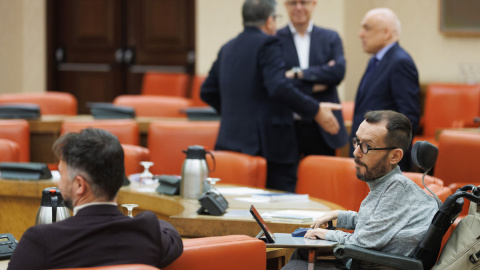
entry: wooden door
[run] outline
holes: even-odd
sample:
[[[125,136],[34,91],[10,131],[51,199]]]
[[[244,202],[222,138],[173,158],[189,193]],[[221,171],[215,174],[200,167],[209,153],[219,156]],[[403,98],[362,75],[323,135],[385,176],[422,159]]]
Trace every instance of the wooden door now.
[[[173,72],[185,72],[194,73],[194,0],[47,0],[47,85],[49,90],[70,92],[76,96],[79,102],[79,113],[89,113],[86,102],[112,102],[115,97],[122,94],[139,94],[141,89],[141,81],[144,73],[150,70]]]
[[[145,72],[149,71],[172,72],[186,72],[194,75],[195,52],[194,39],[194,0],[127,0],[128,17],[127,32],[127,48],[133,50],[134,58],[134,63],[129,66],[127,74],[128,85],[127,92],[133,94],[139,93],[140,80]]]

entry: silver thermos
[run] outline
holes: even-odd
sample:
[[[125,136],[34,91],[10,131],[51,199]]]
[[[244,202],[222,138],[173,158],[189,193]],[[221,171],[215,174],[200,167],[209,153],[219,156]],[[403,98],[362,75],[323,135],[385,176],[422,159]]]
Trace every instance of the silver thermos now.
[[[208,165],[206,161],[206,154],[210,154],[213,159],[213,155],[205,150],[202,146],[196,145],[188,146],[188,150],[183,150],[184,153],[186,153],[186,158],[183,164],[181,174],[182,177],[180,189],[180,194],[182,198],[191,199],[196,199],[200,198],[204,191],[204,184],[205,180],[209,177],[209,169]]]
[[[65,205],[59,189],[55,187],[51,187],[49,188],[45,188],[42,193],[42,198],[40,208],[38,209],[35,223],[36,225],[43,224],[47,224],[52,223],[63,220],[71,216],[68,209]]]

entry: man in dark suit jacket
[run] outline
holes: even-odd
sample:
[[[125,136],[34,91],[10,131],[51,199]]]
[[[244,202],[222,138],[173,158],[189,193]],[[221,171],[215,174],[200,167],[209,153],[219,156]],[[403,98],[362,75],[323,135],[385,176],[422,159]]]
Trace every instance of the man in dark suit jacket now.
[[[293,110],[304,117],[314,118],[327,132],[334,134],[338,132],[339,126],[338,122],[332,113],[332,109],[339,109],[339,105],[330,103],[320,103],[311,97],[304,94],[287,81],[284,74],[285,68],[281,51],[281,42],[274,36],[276,31],[275,14],[276,2],[272,0],[262,0],[258,1],[246,0],[243,6],[242,14],[245,28],[243,32],[222,47],[201,89],[201,98],[221,114],[221,124],[216,144],[216,150],[228,150],[266,157],[267,163],[267,187],[280,190],[294,192],[296,180],[297,149],[293,119]]]
[[[380,8],[369,11],[364,17],[359,34],[365,52],[373,55],[370,61],[366,71],[359,85],[355,102],[354,116],[351,133],[351,137],[353,138],[367,111],[376,110],[393,110],[401,113],[408,117],[412,125],[412,131],[414,135],[418,127],[420,114],[419,93],[419,82],[417,69],[412,59],[408,53],[400,47],[398,43],[400,31],[400,22],[394,12],[386,8]],[[410,154],[406,153],[400,165],[403,171],[410,169]],[[351,146],[351,153],[353,156],[353,146]]]
[[[346,65],[343,50],[342,42],[338,34],[334,31],[315,26],[311,20],[311,16],[317,1],[307,1],[287,0],[284,2],[290,20],[289,24],[277,32],[277,36],[282,40],[284,57],[288,71],[286,73],[287,78],[292,79],[295,86],[305,93],[310,95],[320,102],[327,102],[340,103],[337,91],[337,86],[344,78]],[[334,112],[340,127],[339,133],[332,135],[324,130],[311,118],[301,118],[296,115],[296,133],[301,157],[309,155],[335,155],[335,149],[343,147],[348,142],[348,135],[344,125],[341,111]]]
[[[181,237],[175,229],[167,222],[158,220],[154,213],[147,211],[139,214],[132,218],[124,215],[119,211],[115,200],[124,178],[124,157],[123,150],[117,138],[107,131],[89,128],[77,133],[70,133],[63,136],[54,144],[54,150],[59,160],[59,170],[61,177],[58,184],[66,205],[74,210],[74,216],[65,220],[51,224],[38,225],[30,228],[24,233],[10,260],[8,269],[31,270],[85,267],[122,264],[146,264],[160,268],[165,267],[181,255],[183,248]]]

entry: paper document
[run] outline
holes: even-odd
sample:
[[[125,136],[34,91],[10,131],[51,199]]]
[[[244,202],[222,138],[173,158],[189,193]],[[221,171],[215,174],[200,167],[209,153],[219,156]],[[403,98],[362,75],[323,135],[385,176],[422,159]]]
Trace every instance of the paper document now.
[[[281,202],[294,201],[298,202],[299,201],[308,202],[309,200],[309,195],[307,194],[284,193],[271,193],[269,194],[256,194],[252,195],[253,200],[254,199],[262,199],[267,201],[268,202]]]
[[[288,221],[293,222],[306,223],[313,222],[317,217],[321,216],[328,211],[317,211],[295,210],[283,210],[281,211],[275,211],[263,213],[262,215],[265,219],[269,219],[272,221]]]
[[[272,192],[270,192],[265,190],[253,188],[243,187],[216,187],[216,188],[222,195],[231,196],[242,196],[256,194],[268,194]]]

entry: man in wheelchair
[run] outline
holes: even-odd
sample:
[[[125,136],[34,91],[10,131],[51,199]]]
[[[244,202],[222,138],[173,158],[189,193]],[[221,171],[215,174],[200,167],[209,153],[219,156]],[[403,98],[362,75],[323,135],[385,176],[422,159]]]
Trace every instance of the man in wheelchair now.
[[[405,115],[392,111],[370,111],[365,114],[365,118],[352,141],[354,148],[354,161],[356,165],[356,175],[358,179],[366,182],[370,189],[369,194],[362,202],[358,212],[337,210],[328,212],[316,219],[311,229],[305,234],[305,238],[316,239],[323,239],[336,241],[340,244],[350,244],[364,248],[380,251],[392,254],[408,256],[417,246],[426,233],[438,208],[437,201],[408,178],[403,175],[398,164],[404,156],[411,144],[412,138],[412,128],[409,120]],[[290,261],[283,269],[307,269],[308,250],[303,249],[297,249],[293,254]],[[315,269],[344,269],[344,264],[341,260],[316,261]],[[333,219],[337,219],[337,227],[355,231],[353,233],[337,230],[328,230],[321,227]],[[362,268],[370,267],[367,262]],[[374,269],[376,265],[369,265]]]

